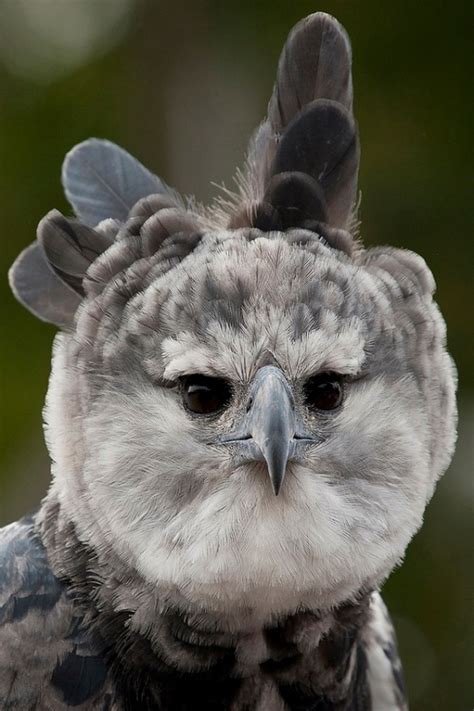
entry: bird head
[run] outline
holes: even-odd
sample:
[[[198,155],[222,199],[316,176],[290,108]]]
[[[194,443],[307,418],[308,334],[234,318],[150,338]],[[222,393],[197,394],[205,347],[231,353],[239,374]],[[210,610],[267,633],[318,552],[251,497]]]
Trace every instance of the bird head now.
[[[45,416],[47,441],[53,463],[53,494],[82,539],[101,557],[111,554],[149,583],[217,609],[257,608],[270,615],[306,606],[329,607],[380,585],[400,559],[419,526],[436,481],[449,463],[455,438],[454,369],[446,350],[444,323],[433,300],[434,280],[423,259],[410,251],[387,248],[364,249],[355,236],[359,147],[352,107],[351,55],[348,37],[335,19],[318,12],[296,25],[285,44],[267,117],[252,140],[245,169],[239,175],[239,191],[208,210],[178,195],[122,149],[106,141],[89,139],[69,152],[63,168],[63,185],[77,217],[70,219],[53,210],[40,223],[36,242],[20,255],[9,274],[14,294],[36,315],[59,326]]]

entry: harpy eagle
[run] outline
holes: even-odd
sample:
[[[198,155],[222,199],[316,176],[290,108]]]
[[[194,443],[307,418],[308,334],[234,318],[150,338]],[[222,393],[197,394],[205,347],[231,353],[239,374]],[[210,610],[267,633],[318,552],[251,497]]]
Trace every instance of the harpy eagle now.
[[[295,25],[282,52],[267,117],[252,139],[245,168],[239,173],[237,193],[208,209],[180,196],[120,148],[104,140],[88,139],[67,154],[62,173],[65,191],[77,217],[70,219],[53,210],[40,222],[36,241],[19,256],[9,275],[15,296],[38,317],[59,326],[45,411],[45,433],[52,462],[53,482],[37,513],[3,529],[0,534],[0,697],[2,709],[148,710],[381,711],[407,709],[394,633],[378,591],[419,527],[436,482],[451,460],[455,435],[455,371],[446,349],[444,321],[432,299],[435,281],[422,258],[409,251],[384,247],[366,250],[356,238],[358,135],[352,112],[351,49],[345,30],[332,17],[317,12]]]

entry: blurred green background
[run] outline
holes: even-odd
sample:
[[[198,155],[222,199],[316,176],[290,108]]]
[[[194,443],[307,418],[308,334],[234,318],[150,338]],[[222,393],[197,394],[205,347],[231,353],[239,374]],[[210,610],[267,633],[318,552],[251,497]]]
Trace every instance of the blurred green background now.
[[[38,503],[48,484],[48,460],[41,433],[41,409],[48,381],[51,342],[56,329],[35,320],[12,299],[5,272],[21,249],[34,239],[37,221],[52,207],[68,212],[59,181],[61,161],[68,148],[90,136],[106,137],[122,145],[179,190],[205,200],[215,192],[209,181],[230,183],[235,167],[241,164],[249,135],[264,115],[273,82],[278,54],[290,27],[302,16],[319,9],[333,14],[347,27],[354,49],[355,108],[361,135],[362,237],[367,245],[386,243],[411,248],[425,256],[437,279],[439,303],[447,321],[450,348],[458,365],[460,418],[458,450],[426,514],[425,525],[409,548],[404,565],[385,585],[385,596],[396,622],[413,711],[472,709],[473,705],[472,542],[472,482],[474,399],[472,266],[473,262],[472,211],[473,165],[469,157],[472,127],[472,2],[428,3],[339,0],[320,2],[181,0],[0,0],[0,82],[1,352],[0,526],[16,518]]]

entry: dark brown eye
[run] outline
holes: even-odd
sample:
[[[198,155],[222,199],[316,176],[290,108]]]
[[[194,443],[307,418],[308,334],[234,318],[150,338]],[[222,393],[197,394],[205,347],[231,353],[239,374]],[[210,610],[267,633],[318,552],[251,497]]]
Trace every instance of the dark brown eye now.
[[[332,410],[336,408],[341,404],[343,397],[343,389],[341,380],[341,376],[334,373],[321,373],[310,378],[306,383],[304,387],[304,395],[307,406],[314,409],[325,410]]]
[[[231,388],[229,384],[226,380],[197,374],[187,376],[182,379],[182,385],[183,401],[187,409],[194,413],[203,414],[210,414],[218,412],[228,404],[231,398]]]

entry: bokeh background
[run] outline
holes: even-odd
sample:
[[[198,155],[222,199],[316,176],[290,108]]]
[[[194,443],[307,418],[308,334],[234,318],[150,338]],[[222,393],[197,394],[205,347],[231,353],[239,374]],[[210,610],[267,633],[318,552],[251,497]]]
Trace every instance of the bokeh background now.
[[[472,709],[474,702],[472,675],[473,644],[472,483],[474,400],[472,266],[473,262],[472,215],[473,164],[469,157],[472,127],[472,2],[455,0],[450,3],[361,0],[293,1],[261,0],[0,0],[0,312],[1,427],[0,450],[0,526],[38,504],[48,485],[49,467],[41,429],[41,409],[47,385],[54,328],[37,321],[16,303],[8,289],[6,271],[20,250],[33,240],[38,220],[52,207],[68,212],[59,181],[61,161],[68,148],[90,136],[106,137],[122,145],[172,185],[205,201],[216,192],[210,181],[231,185],[234,168],[241,163],[249,135],[264,116],[273,81],[277,57],[288,31],[299,18],[317,9],[333,13],[349,30],[354,51],[355,108],[361,135],[362,237],[367,245],[386,243],[411,248],[422,254],[433,269],[438,285],[438,301],[448,323],[449,344],[459,369],[460,428],[457,454],[426,513],[425,524],[409,548],[403,567],[392,575],[384,591],[396,623],[413,711]]]

